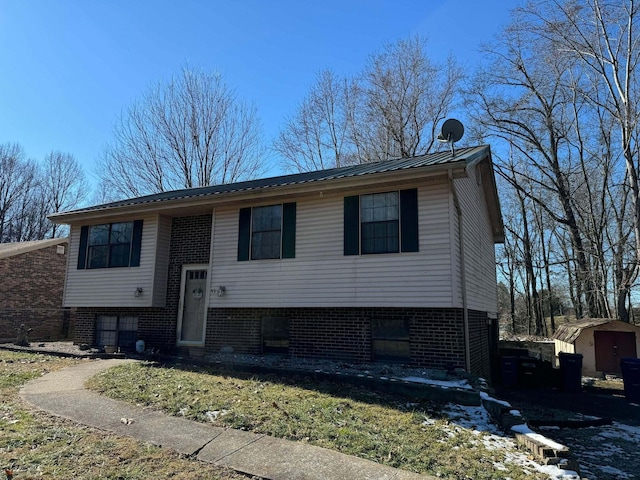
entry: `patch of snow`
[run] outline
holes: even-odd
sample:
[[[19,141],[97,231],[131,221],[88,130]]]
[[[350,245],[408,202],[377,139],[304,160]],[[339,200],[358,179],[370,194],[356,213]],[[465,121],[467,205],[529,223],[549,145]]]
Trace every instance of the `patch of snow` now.
[[[566,470],[554,465],[539,465],[534,468],[540,472],[548,475],[550,479],[557,480],[580,480],[581,477],[574,471],[570,470]]]
[[[518,410],[510,410],[509,413],[510,414],[514,416],[522,417],[520,416],[522,416],[520,411]]]
[[[214,411],[209,411],[205,412],[205,417],[206,415],[209,420],[209,421],[213,422],[219,418],[219,417],[223,416],[229,412],[226,410],[216,410]]]
[[[608,428],[600,429],[598,436],[606,438],[619,439],[640,444],[640,427],[626,425],[615,422]]]
[[[557,450],[563,450],[567,448],[563,445],[556,442],[540,434],[534,432],[525,424],[518,425],[511,426],[512,431],[523,434],[532,439],[547,446],[552,449]]]
[[[444,411],[453,424],[441,426],[449,437],[453,437],[463,428],[472,430],[478,437],[487,451],[500,450],[505,452],[505,461],[492,464],[498,470],[506,470],[505,463],[516,465],[529,470],[535,470],[544,474],[553,480],[580,480],[579,475],[574,471],[564,469],[560,466],[542,465],[530,459],[527,454],[518,450],[518,446],[514,438],[507,436],[492,422],[489,413],[482,407],[472,407],[449,404]],[[427,418],[422,425],[436,425],[436,420]]]
[[[429,384],[430,385],[439,386],[443,388],[458,388],[471,390],[474,388],[468,384],[467,380],[452,380],[448,381],[440,380],[436,380],[428,378],[419,377],[411,376],[399,378],[401,380],[413,383]]]
[[[509,402],[497,399],[492,397],[486,392],[480,392],[480,395],[482,399],[490,401],[495,402],[506,407],[511,407],[511,405]]]

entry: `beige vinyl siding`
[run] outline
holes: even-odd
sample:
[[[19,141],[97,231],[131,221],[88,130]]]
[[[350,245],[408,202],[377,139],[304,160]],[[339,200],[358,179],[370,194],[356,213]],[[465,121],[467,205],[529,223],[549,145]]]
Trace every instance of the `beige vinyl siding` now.
[[[452,280],[451,285],[452,291],[453,307],[458,308],[463,308],[462,287],[462,275],[460,249],[459,215],[455,205],[455,199],[452,191],[449,198],[450,202],[449,206],[451,215],[450,230],[450,236],[451,240],[450,245],[451,250],[450,257],[452,259],[451,264]]]
[[[154,280],[152,306],[157,307],[164,307],[166,303],[167,280],[168,276],[172,218],[165,216],[159,216],[158,219],[156,248],[155,255],[155,263],[153,277]]]
[[[225,297],[210,296],[210,307],[369,307],[382,306],[415,307],[448,307],[452,304],[448,186],[445,182],[418,189],[420,252],[355,256],[343,256],[343,196],[325,196],[297,202],[296,237],[296,256],[292,259],[247,261],[237,262],[238,228],[239,208],[216,208],[211,272],[211,287],[226,286]]]
[[[154,281],[153,281],[158,223],[158,216],[143,217],[143,225],[140,266],[134,267],[87,269],[77,269],[77,263],[80,239],[81,225],[72,225],[70,231],[69,260],[67,270],[67,278],[64,296],[64,307],[152,307]],[[144,289],[141,296],[135,298],[134,293],[137,287]]]
[[[468,170],[469,177],[454,180],[462,211],[466,290],[467,296],[467,308],[497,314],[497,289],[495,255],[495,249],[487,207],[482,188],[477,179],[478,172],[475,167]]]

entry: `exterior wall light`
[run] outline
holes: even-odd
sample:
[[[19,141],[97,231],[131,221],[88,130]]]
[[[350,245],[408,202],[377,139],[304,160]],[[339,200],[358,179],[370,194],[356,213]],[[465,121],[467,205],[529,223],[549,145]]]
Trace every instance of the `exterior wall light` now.
[[[221,297],[225,295],[226,290],[225,286],[218,286],[218,287],[213,289],[213,293],[219,297]]]
[[[138,286],[134,292],[134,297],[139,297],[141,296],[143,292],[143,288]]]

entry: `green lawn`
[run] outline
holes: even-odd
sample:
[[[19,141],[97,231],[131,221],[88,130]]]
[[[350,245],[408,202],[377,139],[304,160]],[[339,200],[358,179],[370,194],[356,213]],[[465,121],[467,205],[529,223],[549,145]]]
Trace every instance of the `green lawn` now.
[[[138,363],[111,369],[93,378],[89,383],[89,387],[111,397],[155,408],[190,419],[317,445],[398,468],[453,479],[532,479],[545,477],[520,466],[510,464],[506,457],[508,453],[504,448],[487,449],[482,441],[484,435],[456,425],[446,414],[443,406],[424,401],[396,397],[342,384],[316,380],[304,376],[283,378],[273,375],[227,375],[201,369],[161,367]]]
[[[0,351],[0,475],[5,478],[4,469],[13,470],[13,480],[44,479],[96,479],[130,480],[155,479],[199,479],[240,480],[248,477],[225,471],[211,465],[191,460],[173,452],[95,429],[86,427],[37,411],[21,401],[18,395],[19,388],[27,381],[51,371],[73,365],[77,361],[50,356]]]

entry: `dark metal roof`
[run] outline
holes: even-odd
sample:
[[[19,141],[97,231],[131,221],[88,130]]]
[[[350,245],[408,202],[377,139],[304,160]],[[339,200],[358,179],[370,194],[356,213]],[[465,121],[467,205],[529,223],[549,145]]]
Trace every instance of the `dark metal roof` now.
[[[66,212],[53,213],[49,218],[63,217],[67,215],[101,211],[121,208],[130,206],[187,199],[193,199],[231,193],[246,192],[264,189],[318,182],[360,176],[385,173],[424,167],[449,165],[461,162],[468,163],[482,158],[489,153],[489,146],[459,148],[454,155],[449,151],[438,152],[405,159],[397,159],[315,171],[239,182],[235,183],[206,186],[170,191],[103,204]]]

